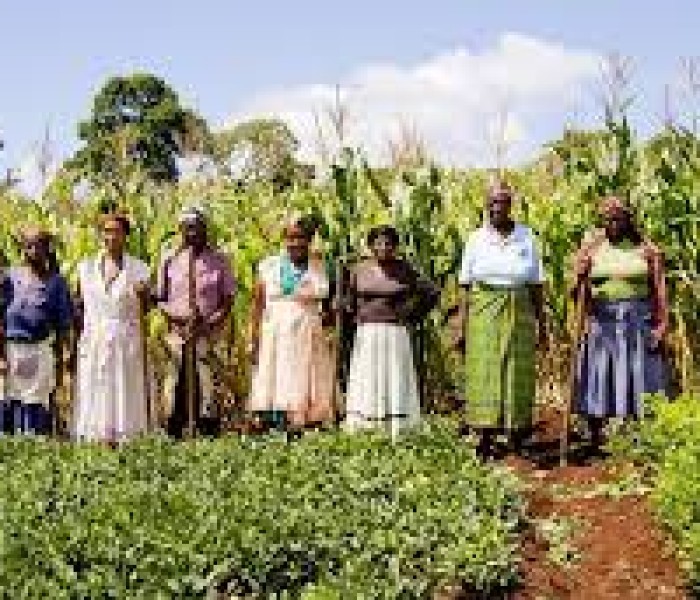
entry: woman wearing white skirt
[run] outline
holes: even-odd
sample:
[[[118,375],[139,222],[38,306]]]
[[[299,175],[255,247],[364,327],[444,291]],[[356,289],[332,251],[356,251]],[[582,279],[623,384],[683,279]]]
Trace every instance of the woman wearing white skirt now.
[[[372,252],[372,258],[359,263],[351,273],[349,300],[346,304],[353,314],[357,328],[351,360],[346,402],[346,429],[353,430],[368,428],[382,428],[393,435],[404,429],[417,425],[420,420],[420,400],[409,330],[409,326],[423,318],[434,306],[438,298],[438,292],[431,282],[422,277],[407,261],[397,257],[399,237],[395,229],[388,226],[373,228],[369,235],[368,242]]]
[[[111,444],[129,439],[147,430],[147,408],[145,363],[142,318],[145,313],[146,294],[149,271],[145,263],[124,253],[124,248],[129,228],[127,217],[120,215],[108,215],[102,220],[101,229],[105,249],[96,256],[81,263],[78,267],[82,318],[79,345],[77,381],[76,438],[86,441],[98,441]]]

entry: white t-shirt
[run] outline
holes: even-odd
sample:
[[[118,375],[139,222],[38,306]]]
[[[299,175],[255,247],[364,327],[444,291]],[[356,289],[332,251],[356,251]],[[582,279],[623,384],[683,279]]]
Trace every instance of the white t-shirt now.
[[[517,223],[510,235],[504,237],[489,225],[484,225],[470,234],[465,245],[459,279],[460,285],[466,286],[476,282],[496,286],[513,286],[531,283],[542,283],[544,279],[544,268],[533,235],[529,227]]]

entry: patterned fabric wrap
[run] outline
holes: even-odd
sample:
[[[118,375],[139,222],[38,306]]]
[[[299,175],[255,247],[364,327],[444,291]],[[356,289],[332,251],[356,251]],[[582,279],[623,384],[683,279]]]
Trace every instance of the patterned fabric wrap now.
[[[643,394],[667,391],[666,370],[662,352],[650,350],[649,341],[652,325],[652,308],[649,300],[625,300],[594,303],[588,330],[580,347],[577,364],[576,404],[579,413],[592,416],[607,417],[643,416]]]
[[[467,421],[476,428],[496,428],[508,431],[531,427],[536,385],[536,367],[535,363],[536,333],[534,307],[528,286],[513,287],[491,286],[477,283],[470,294],[468,322],[466,335],[467,349],[466,369]]]

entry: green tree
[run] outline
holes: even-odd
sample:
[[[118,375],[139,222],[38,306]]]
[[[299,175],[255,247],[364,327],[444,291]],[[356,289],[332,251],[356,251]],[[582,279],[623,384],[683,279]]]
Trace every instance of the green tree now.
[[[302,174],[303,168],[295,157],[300,143],[285,121],[273,118],[259,118],[239,123],[214,135],[213,147],[215,160],[220,169],[245,181],[252,182],[263,181],[276,183],[281,187],[286,187]]]
[[[79,138],[85,145],[77,153],[70,165],[79,169],[95,181],[112,183],[124,179],[127,173],[135,169],[139,170],[149,179],[157,181],[174,181],[177,177],[177,157],[187,150],[202,148],[208,137],[207,126],[203,119],[191,110],[183,108],[176,92],[161,79],[151,74],[135,74],[110,78],[94,98],[90,118],[80,123],[78,129]]]

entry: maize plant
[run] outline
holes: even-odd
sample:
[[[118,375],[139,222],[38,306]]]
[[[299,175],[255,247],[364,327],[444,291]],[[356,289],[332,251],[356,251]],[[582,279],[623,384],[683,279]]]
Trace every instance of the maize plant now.
[[[134,218],[130,251],[150,264],[154,276],[164,252],[177,243],[177,214],[183,205],[196,202],[208,208],[212,241],[229,255],[240,286],[231,323],[231,395],[238,403],[247,393],[250,373],[245,351],[251,293],[257,264],[266,255],[279,249],[282,222],[292,211],[313,215],[320,224],[320,244],[330,263],[346,266],[364,254],[366,233],[373,224],[392,223],[400,230],[405,254],[444,291],[440,306],[415,334],[428,408],[439,408],[441,396],[462,386],[461,358],[452,351],[444,327],[457,298],[457,273],[463,238],[481,222],[488,176],[485,171],[444,169],[433,166],[395,169],[371,169],[360,151],[344,150],[328,179],[280,190],[264,183],[243,187],[225,179],[165,185],[148,182],[138,171],[123,172],[120,184],[90,190],[85,198],[76,198],[71,179],[58,179],[39,200],[29,200],[8,189],[0,191],[0,255],[10,264],[19,260],[19,230],[26,224],[42,224],[57,236],[56,252],[64,274],[75,284],[76,263],[98,249],[96,222],[105,203],[117,203]],[[627,122],[609,119],[604,131],[583,134],[567,133],[541,161],[506,172],[502,175],[516,191],[516,217],[530,225],[537,234],[547,274],[546,292],[550,348],[540,359],[542,400],[556,402],[564,398],[572,344],[569,325],[572,311],[569,295],[571,257],[588,230],[596,226],[598,197],[607,193],[621,193],[631,201],[644,234],[664,250],[667,265],[672,316],[670,343],[679,388],[697,387],[700,284],[700,145],[695,135],[670,127],[648,142],[637,141]],[[154,313],[148,318],[153,367],[157,372],[165,359],[162,349],[163,319]],[[350,342],[347,326],[339,322],[336,333],[344,335],[345,363]]]

